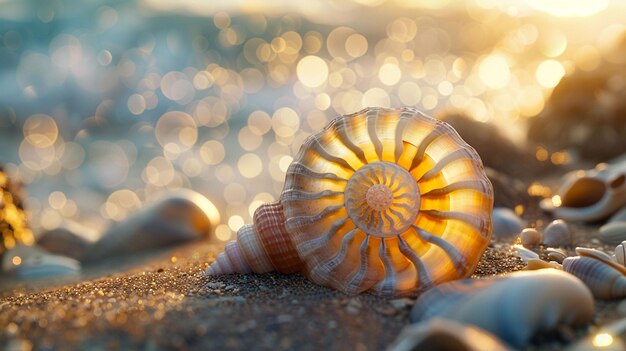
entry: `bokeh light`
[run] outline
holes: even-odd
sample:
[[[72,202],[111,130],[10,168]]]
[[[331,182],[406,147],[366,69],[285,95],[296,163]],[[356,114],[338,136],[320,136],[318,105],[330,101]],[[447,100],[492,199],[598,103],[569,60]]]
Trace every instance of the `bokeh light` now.
[[[114,221],[122,221],[159,193],[190,187],[208,197],[221,215],[214,234],[220,240],[229,240],[243,223],[249,223],[256,207],[279,198],[286,170],[306,138],[340,114],[352,113],[368,106],[396,107],[413,106],[435,116],[441,111],[459,111],[479,121],[495,124],[516,141],[523,141],[529,121],[542,112],[552,92],[563,79],[580,71],[592,73],[605,66],[626,64],[626,23],[622,17],[626,4],[604,0],[437,1],[353,0],[344,2],[322,1],[313,5],[296,1],[278,6],[260,3],[220,2],[210,6],[194,0],[175,1],[147,0],[130,7],[120,3],[84,3],[80,18],[65,1],[31,10],[30,2],[0,1],[0,159],[9,175],[17,177],[28,187],[27,205],[35,233],[72,220],[100,230]],[[567,164],[573,157],[558,150],[536,149],[535,159],[553,164]]]

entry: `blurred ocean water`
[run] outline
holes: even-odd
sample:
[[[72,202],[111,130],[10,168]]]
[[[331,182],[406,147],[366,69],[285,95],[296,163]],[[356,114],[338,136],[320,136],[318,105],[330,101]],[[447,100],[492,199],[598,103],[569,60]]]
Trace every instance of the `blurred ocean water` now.
[[[426,112],[461,111],[478,120],[502,126],[510,137],[524,141],[525,121],[539,113],[553,88],[563,76],[577,70],[592,70],[611,58],[611,49],[626,27],[617,10],[624,7],[617,2],[601,1],[574,16],[538,8],[535,1],[515,1],[507,4],[497,1],[437,2],[365,1],[279,2],[274,4],[240,1],[205,4],[199,1],[70,1],[0,1],[0,161],[9,173],[23,180],[28,190],[27,207],[36,233],[60,225],[65,221],[76,221],[98,230],[124,218],[162,191],[187,187],[206,195],[219,209],[223,222],[215,228],[219,240],[228,240],[261,203],[278,198],[286,169],[304,139],[337,115],[354,112],[368,106],[416,106]]]

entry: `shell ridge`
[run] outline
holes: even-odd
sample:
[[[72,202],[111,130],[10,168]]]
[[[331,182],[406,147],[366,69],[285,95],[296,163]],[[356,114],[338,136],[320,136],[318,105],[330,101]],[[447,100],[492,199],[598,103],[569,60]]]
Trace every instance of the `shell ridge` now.
[[[224,251],[226,258],[230,261],[231,266],[235,268],[236,272],[241,273],[250,273],[252,270],[243,252],[236,241],[231,241],[227,243]]]
[[[398,176],[399,178],[398,172],[398,168],[393,166],[392,170],[393,170],[391,175],[390,178],[388,186],[394,195],[395,197],[395,193],[400,189],[402,185],[400,181],[397,180]]]
[[[400,115],[399,120],[396,126],[395,137],[395,146],[394,159],[396,163],[399,161],[401,156],[404,151],[404,139],[403,141],[404,130],[409,120],[407,117],[407,111],[403,111]]]
[[[391,208],[390,206],[389,211],[397,217],[399,221],[405,222],[409,220],[409,218],[404,215],[396,210],[392,207]],[[389,222],[393,223],[394,221],[388,215],[388,218]],[[408,208],[407,206],[406,208]]]
[[[594,295],[599,298],[613,298],[614,288],[618,280],[624,280],[624,276],[619,271],[599,260],[588,256],[567,257],[563,262],[563,267],[565,271],[574,275],[584,282],[592,291]],[[617,295],[621,297],[625,295]]]
[[[248,224],[250,225],[245,225],[237,231],[237,242],[241,249],[244,257],[254,272],[261,273],[270,271],[274,268],[271,262],[267,256],[268,255],[263,244],[261,242],[255,227],[256,226]]]
[[[624,275],[626,275],[626,267],[619,264],[612,260],[610,256],[603,252],[598,250],[586,248],[582,248],[578,247],[580,248],[576,248],[576,253],[583,257],[588,257],[596,259],[610,266],[618,271]]]
[[[308,256],[312,252],[324,246],[330,240],[332,236],[336,234],[339,229],[348,221],[348,217],[347,217],[335,222],[331,227],[324,235],[298,243],[296,245],[300,254],[304,256]]]
[[[459,220],[468,224],[478,231],[483,237],[483,231],[490,226],[482,219],[472,214],[455,211],[442,211],[431,209],[421,209],[420,213],[428,216],[436,218],[440,220]]]
[[[332,279],[331,274],[324,274],[331,272],[341,264],[344,260],[347,254],[347,249],[349,243],[355,235],[357,227],[349,232],[342,238],[340,250],[330,259],[323,263],[318,263],[314,269],[312,276],[318,277],[318,279],[322,280],[326,280],[322,278],[325,277],[328,279]]]
[[[328,161],[338,165],[343,168],[348,170],[355,171],[355,169],[344,159],[331,154],[324,148],[319,139],[320,138],[315,138],[313,143],[311,145],[311,149],[323,158]]]
[[[442,249],[447,255],[455,267],[457,274],[459,278],[465,276],[466,266],[466,259],[464,255],[455,247],[440,237],[432,234],[414,225],[413,227],[421,238],[426,241]]]
[[[350,138],[347,132],[348,127],[347,126],[347,119],[342,119],[341,127],[337,124],[335,129],[338,136],[339,136],[338,140],[346,146],[349,150],[353,152],[356,157],[364,164],[368,163],[367,159],[363,150],[356,145]]]
[[[371,142],[374,147],[379,161],[382,161],[383,147],[381,142],[376,132],[376,124],[378,115],[381,111],[372,109],[366,112],[367,128],[369,137]]]
[[[359,256],[360,258],[359,267],[355,274],[350,278],[350,280],[346,286],[346,292],[349,294],[357,293],[362,289],[361,284],[364,278],[367,271],[368,262],[367,249],[369,245],[369,241],[370,237],[367,233],[363,233],[365,234],[365,238],[361,245],[359,249]]]
[[[293,162],[289,168],[287,172],[287,177],[292,177],[299,174],[306,176],[310,178],[319,179],[328,179],[338,181],[346,182],[349,180],[344,178],[340,177],[333,173],[328,172],[324,173],[317,172],[309,168],[303,164],[298,162]]]
[[[382,179],[381,178],[380,184],[388,185],[387,171],[386,173],[384,170],[382,165],[379,166],[381,167],[377,167],[380,169],[380,175]],[[383,160],[382,162],[384,162]]]
[[[462,160],[460,159],[466,158],[471,155],[466,148],[459,148],[443,157],[443,158],[436,163],[434,167],[427,172],[422,175],[418,181],[429,180],[437,174],[441,172],[447,165],[457,160]]]
[[[401,236],[398,236],[400,252],[412,263],[416,270],[418,285],[423,289],[429,289],[432,285],[432,279],[428,271],[419,256],[415,253]]]
[[[396,280],[394,272],[392,268],[392,264],[387,254],[386,245],[386,240],[383,238],[379,247],[379,256],[383,264],[385,271],[385,277],[381,283],[383,283],[379,286],[379,290],[382,295],[393,295],[395,289],[394,288],[396,284]]]
[[[490,195],[487,191],[488,186],[485,180],[482,179],[478,180],[469,180],[452,183],[444,187],[440,188],[433,189],[420,195],[423,196],[437,196],[446,195],[458,190],[473,190],[479,192],[484,195]]]
[[[423,138],[418,147],[418,149],[411,165],[407,171],[411,172],[417,167],[424,157],[426,149],[434,140],[442,136],[443,132],[441,124],[436,124],[434,129],[432,130]]]
[[[307,216],[301,216],[290,218],[285,222],[290,226],[288,227],[294,229],[299,227],[303,225],[306,225],[314,223],[320,220],[329,214],[333,213],[337,211],[343,207],[343,205],[336,205],[338,206],[333,206],[325,208],[324,210],[319,213],[315,215]]]
[[[315,193],[308,192],[298,189],[288,189],[283,192],[282,197],[283,201],[311,200],[317,200],[322,198],[335,196],[345,194],[341,191],[325,190]]]

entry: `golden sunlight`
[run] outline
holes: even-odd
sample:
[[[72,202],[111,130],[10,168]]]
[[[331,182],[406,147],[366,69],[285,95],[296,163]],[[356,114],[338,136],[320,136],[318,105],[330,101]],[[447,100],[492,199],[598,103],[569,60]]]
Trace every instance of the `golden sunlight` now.
[[[613,338],[610,334],[606,333],[601,333],[599,334],[598,334],[594,337],[592,342],[594,346],[599,348],[601,347],[605,347],[610,346],[613,342]]]
[[[609,0],[527,0],[530,6],[535,9],[560,17],[575,17],[590,16],[598,13],[604,10],[608,7]]]

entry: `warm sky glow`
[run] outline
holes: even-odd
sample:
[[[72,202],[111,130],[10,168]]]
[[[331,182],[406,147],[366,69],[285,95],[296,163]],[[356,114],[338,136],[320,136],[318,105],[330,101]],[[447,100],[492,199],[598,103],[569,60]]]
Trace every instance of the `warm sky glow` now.
[[[609,0],[527,0],[531,7],[537,10],[543,11],[552,15],[560,17],[590,16],[605,10],[608,6]]]

